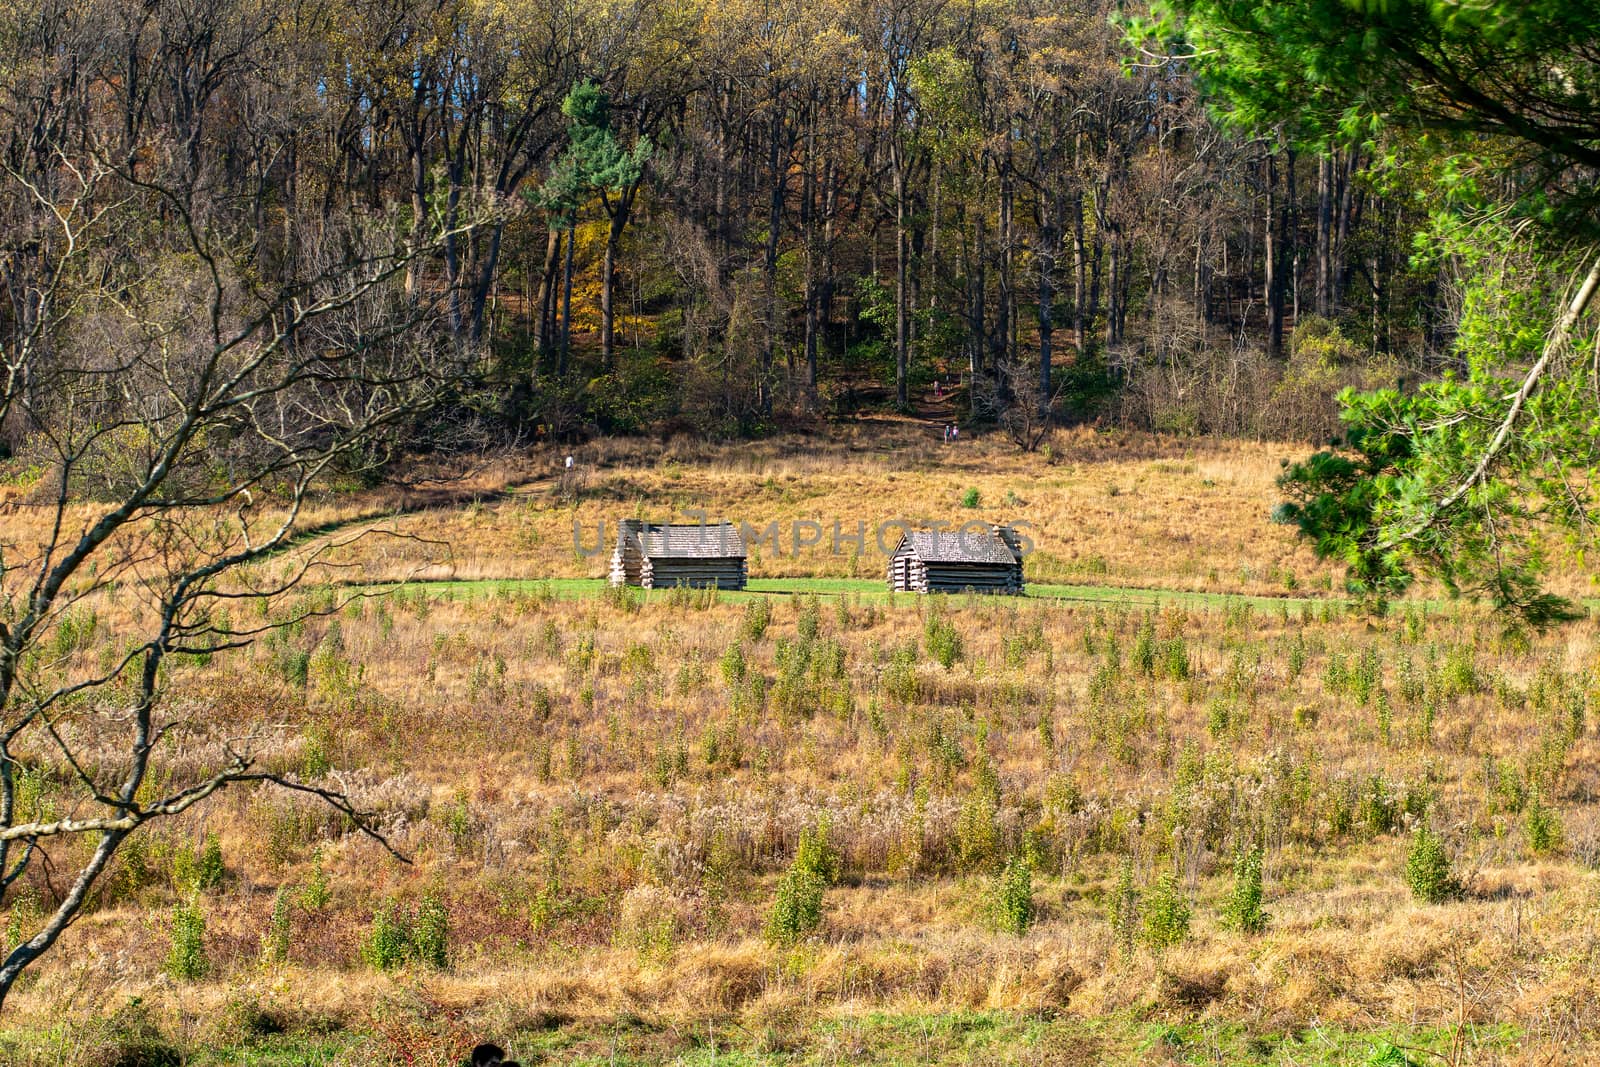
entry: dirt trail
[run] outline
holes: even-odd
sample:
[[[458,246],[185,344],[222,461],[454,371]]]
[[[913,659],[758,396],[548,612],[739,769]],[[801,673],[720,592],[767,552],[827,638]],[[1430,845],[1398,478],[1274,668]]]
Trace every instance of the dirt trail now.
[[[925,391],[913,397],[911,417],[942,439],[945,427],[959,423],[966,406],[964,402],[966,390],[964,386],[954,388],[948,383],[941,381],[939,391],[930,385]],[[958,404],[958,398],[964,401]]]

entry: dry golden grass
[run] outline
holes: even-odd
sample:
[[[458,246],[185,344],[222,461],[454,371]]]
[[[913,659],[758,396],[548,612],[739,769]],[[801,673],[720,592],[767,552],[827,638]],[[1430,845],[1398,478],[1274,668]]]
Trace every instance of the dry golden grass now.
[[[880,1011],[912,1016],[984,1011],[1156,1024],[1240,1024],[1248,1033],[1437,1031],[1472,1023],[1471,1062],[1575,1062],[1600,1052],[1600,738],[1596,731],[1596,624],[1586,621],[1523,644],[1471,609],[1368,621],[1322,606],[1141,611],[1043,602],[719,598],[685,594],[564,601],[536,594],[440,594],[423,587],[353,603],[244,655],[173,671],[167,694],[189,719],[169,754],[180,774],[216,764],[225,740],[251,734],[266,765],[347,788],[412,863],[400,863],[308,799],[240,788],[152,838],[139,870],[125,863],[58,951],[8,1005],[14,1027],[39,1027],[141,996],[184,1041],[211,1042],[224,1005],[248,1000],[294,1027],[330,1021],[376,1041],[386,1004],[405,1001],[417,1042],[560,1027],[588,1033],[637,1016],[674,1029],[800,1035],[802,1051]],[[1058,566],[1098,555],[1107,567],[1091,580],[1212,591],[1281,592],[1290,572],[1308,587],[1323,570],[1261,517],[1270,503],[1275,450],[1241,445],[1183,454],[1156,441],[1063,443],[1055,464],[975,448],[946,459],[936,443],[877,454],[866,437],[725,453],[677,442],[649,462],[608,445],[575,512],[586,522],[626,512],[633,486],[654,515],[672,501],[757,520],[910,512],[959,519],[958,491],[977,485],[993,518],[1028,517]],[[570,509],[539,483],[485,507],[400,516],[399,527],[451,542],[457,575],[588,574],[597,564],[570,558]],[[217,833],[230,878],[202,897],[212,975],[188,984],[164,976],[173,853]],[[360,959],[375,907],[390,896],[411,905],[430,891],[450,906],[451,968],[378,975]],[[821,927],[789,949],[762,938],[776,885],[804,830],[824,825],[843,875],[825,894]],[[1107,911],[1125,861],[1145,902],[1159,873],[1174,870],[1194,911],[1188,938],[1164,952],[1118,938]],[[1412,828],[1424,818],[1444,836],[1466,895],[1440,905],[1414,902],[1403,877]],[[1222,927],[1235,848],[1264,841],[1267,931],[1253,936]],[[1022,936],[997,931],[990,915],[997,865],[1022,850],[1034,857],[1036,921]],[[289,961],[261,962],[277,887],[310,884],[326,873],[327,903],[294,906]],[[66,726],[74,739],[110,758],[108,721],[87,711]],[[838,562],[824,557],[761,561],[757,573],[826,575]],[[1557,813],[1561,842],[1536,850],[1527,826],[1538,803]],[[935,614],[960,636],[961,653],[945,668],[930,651]],[[100,635],[67,666],[94,663],[125,619],[107,603]],[[53,889],[38,876],[9,906],[18,925]],[[363,575],[399,573],[371,542],[361,546]],[[1184,560],[1232,551],[1214,579]],[[751,603],[771,604],[767,632],[750,633]],[[520,467],[495,477],[524,485],[538,470]]]
[[[1286,529],[1268,524],[1279,458],[1295,454],[1290,446],[1185,442],[1084,432],[1060,434],[1047,455],[1023,455],[994,439],[944,446],[920,432],[863,429],[818,440],[791,437],[719,450],[679,439],[662,446],[601,442],[578,451],[577,491],[563,492],[558,456],[534,457],[508,498],[462,509],[400,517],[379,527],[428,539],[410,544],[376,537],[337,558],[357,562],[365,580],[413,576],[469,579],[601,576],[605,560],[573,551],[575,525],[590,546],[602,521],[614,540],[617,519],[635,514],[664,520],[694,509],[762,530],[776,522],[783,534],[780,554],[762,545],[751,558],[752,577],[877,577],[884,561],[872,540],[885,520],[1025,521],[1039,550],[1029,559],[1030,580],[1140,585],[1154,588],[1281,594],[1289,583],[1327,585],[1328,573]],[[820,545],[795,548],[792,530],[801,521],[817,522],[826,532]],[[845,538],[867,526],[868,547],[858,558],[848,542],[835,554],[831,544],[835,522]],[[981,506],[969,510],[960,503],[968,489],[977,489]]]

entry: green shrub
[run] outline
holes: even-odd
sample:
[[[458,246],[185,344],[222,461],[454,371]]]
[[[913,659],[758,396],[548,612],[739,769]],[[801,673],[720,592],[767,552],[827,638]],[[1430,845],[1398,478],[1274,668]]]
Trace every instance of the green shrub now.
[[[269,917],[267,927],[262,936],[262,960],[273,963],[282,963],[288,960],[292,936],[292,886],[284,885],[279,888],[274,897],[273,907]]]
[[[771,621],[771,601],[764,597],[758,597],[746,603],[741,626],[741,631],[743,638],[752,642],[759,641],[765,633]]]
[[[1415,833],[1406,861],[1405,880],[1414,898],[1424,903],[1435,904],[1459,897],[1462,888],[1452,871],[1451,862],[1442,840],[1425,823]]]
[[[280,637],[274,646],[271,663],[281,678],[291,686],[298,689],[305,689],[308,685],[310,670],[311,653],[293,647]]]
[[[1561,850],[1564,836],[1563,829],[1558,813],[1543,803],[1540,791],[1536,789],[1531,792],[1524,816],[1524,833],[1529,850],[1536,856],[1553,855]]]
[[[820,630],[821,611],[819,598],[814,595],[801,598],[796,622],[797,632],[801,638],[809,640],[815,638]]]
[[[332,769],[331,753],[333,748],[332,732],[327,725],[319,724],[308,728],[305,734],[301,758],[300,775],[303,780],[309,782],[321,777]]]
[[[66,658],[79,649],[87,648],[93,641],[99,626],[98,615],[91,609],[82,610],[74,608],[63,612],[59,617],[48,644],[55,658]]]
[[[313,855],[313,867],[304,884],[300,887],[297,895],[300,906],[308,911],[316,911],[326,906],[331,898],[328,876],[324,868],[322,853],[320,847]]]
[[[1376,836],[1392,831],[1398,823],[1398,807],[1386,783],[1380,775],[1375,774],[1370,776],[1359,803],[1359,820],[1371,834]]]
[[[975,487],[971,487],[963,492],[960,502],[962,507],[966,509],[977,509],[981,503],[981,495],[979,490]]]
[[[1120,951],[1125,956],[1131,954],[1139,929],[1139,896],[1135,885],[1131,859],[1124,859],[1120,869],[1118,881],[1107,902],[1107,916]]]
[[[174,889],[181,893],[190,894],[215,888],[222,883],[225,872],[219,840],[215,833],[207,833],[199,849],[192,849],[180,844],[174,847],[171,858],[171,878]]]
[[[1289,652],[1287,668],[1288,677],[1291,681],[1298,678],[1304,671],[1307,657],[1307,649],[1303,634],[1297,631]]]
[[[1191,664],[1187,644],[1183,635],[1178,634],[1161,642],[1159,652],[1161,673],[1173,681],[1186,681],[1191,676]]]
[[[820,924],[822,903],[825,883],[821,875],[801,868],[795,863],[780,879],[773,905],[766,927],[765,936],[773,944],[791,946]]]
[[[1144,901],[1142,930],[1144,943],[1158,953],[1183,941],[1188,936],[1191,911],[1187,896],[1180,886],[1176,875],[1169,871],[1160,876]]]
[[[1154,677],[1156,662],[1156,639],[1154,619],[1147,613],[1136,634],[1135,641],[1130,657],[1130,665],[1134,671],[1149,677]]]
[[[893,652],[882,676],[882,686],[891,698],[904,705],[914,705],[920,696],[921,683],[916,671],[916,655],[914,645],[909,645]]]
[[[1025,855],[1015,855],[1009,859],[1004,869],[995,881],[993,888],[996,923],[1002,931],[1019,936],[1025,934],[1032,924],[1035,916],[1032,885],[1032,864]]]
[[[385,899],[375,911],[370,931],[360,950],[361,958],[375,970],[388,971],[401,967],[410,955],[411,943],[408,917],[400,910],[394,899]]]
[[[200,851],[197,857],[196,872],[196,887],[203,892],[220,886],[224,880],[225,869],[218,835],[213,832],[206,834]]]
[[[1233,887],[1223,909],[1223,923],[1227,927],[1251,934],[1263,932],[1271,917],[1262,910],[1263,892],[1262,870],[1263,852],[1260,846],[1240,850],[1235,859]]]
[[[998,822],[999,800],[998,782],[986,757],[980,754],[981,762],[975,773],[977,781],[958,815],[956,830],[957,855],[961,868],[966,871],[992,871],[999,862],[1001,855],[1001,830]]]
[[[925,646],[928,654],[946,670],[951,669],[963,654],[963,643],[961,635],[954,625],[939,612],[930,612],[924,627]]]
[[[639,610],[641,603],[640,597],[634,588],[625,584],[607,585],[604,595],[604,599],[610,607],[624,614],[630,614],[635,613]]]
[[[181,981],[193,981],[204,977],[209,972],[209,963],[204,947],[205,919],[196,901],[192,900],[174,905],[169,927],[170,946],[164,968],[169,975]]]
[[[837,849],[830,842],[830,821],[824,816],[816,827],[803,829],[797,844],[793,865],[797,869],[816,875],[822,879],[824,885],[831,885],[837,882],[841,872],[841,858]]]
[[[430,892],[424,894],[417,908],[411,935],[411,954],[413,959],[426,966],[441,970],[448,967],[449,914],[446,906],[435,893]]]
[[[720,669],[725,684],[731,689],[736,689],[746,676],[747,667],[742,647],[737,643],[729,646],[720,659]]]

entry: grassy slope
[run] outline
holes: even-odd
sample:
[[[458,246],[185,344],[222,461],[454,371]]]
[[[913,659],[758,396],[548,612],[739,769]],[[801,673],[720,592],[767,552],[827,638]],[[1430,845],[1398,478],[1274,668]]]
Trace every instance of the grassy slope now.
[[[1596,655],[1592,621],[1518,649],[1475,612],[1433,612],[1414,636],[1405,617],[1372,624],[1330,610],[1332,581],[1281,530],[1258,525],[1275,466],[1270,449],[1113,449],[1097,456],[1090,447],[1064,465],[976,451],[954,462],[916,452],[604,458],[578,505],[536,493],[384,521],[451,544],[450,565],[418,570],[435,546],[378,538],[343,550],[371,589],[406,574],[438,579],[343,613],[341,652],[319,661],[329,622],[315,621],[280,644],[173,675],[173,695],[208,712],[183,740],[191,764],[230,738],[262,736],[267,762],[297,772],[311,754],[354,773],[366,799],[400,817],[397,840],[418,862],[401,868],[330,822],[262,794],[238,791],[156,840],[145,882],[122,880],[20,994],[1,1062],[85,1064],[86,1018],[137,995],[197,1063],[368,1063],[403,1043],[419,1063],[454,1063],[468,1029],[563,1062],[708,1063],[1368,1063],[1389,1041],[1447,1052],[1459,1017],[1475,1063],[1519,1063],[1517,1047],[1600,1041],[1593,1026],[1595,878],[1584,867],[1597,821],[1593,711],[1558,777],[1571,851],[1529,855],[1520,811],[1505,807],[1503,777],[1535,774],[1554,734],[1542,687],[1548,670],[1589,692]],[[597,562],[560,549],[570,521],[712,501],[758,519],[951,504],[964,484],[1051,529],[1024,601],[952,597],[945,608],[965,639],[965,657],[946,669],[927,659],[920,598],[888,596],[875,563],[805,555],[756,562],[750,591],[695,599],[665,591],[608,599]],[[1142,887],[1169,858],[1163,811],[1247,827],[1269,782],[1300,782],[1268,878],[1269,933],[1249,940],[1218,927],[1235,830],[1188,854],[1197,916],[1191,942],[1165,955],[1117,953],[1103,909],[1122,850],[1136,857]],[[994,935],[975,902],[987,880],[950,859],[985,743],[1005,789],[1007,847],[1036,819],[1060,854],[1035,880],[1041,922],[1024,940]],[[1334,794],[1381,778],[1396,797],[1426,788],[1475,891],[1467,900],[1423,908],[1403,888],[1405,831],[1329,831]],[[775,680],[807,604],[800,593],[821,596],[821,638],[841,645],[850,705],[805,713],[740,710],[720,673],[723,652],[742,643],[752,671]],[[798,826],[830,811],[855,873],[829,893],[823,936],[796,959],[761,943],[760,929]],[[191,986],[160,975],[173,891],[166,864],[204,826],[222,833],[230,881],[205,901],[215,974]],[[373,975],[357,951],[378,899],[443,888],[456,921],[452,971]],[[698,815],[777,828],[743,846],[716,927],[702,919],[710,893],[697,874],[653,866],[664,839],[699,856],[711,847]],[[297,920],[292,967],[263,968],[256,957],[276,886],[302,883],[325,850],[334,902]],[[1130,675],[1094,697],[1109,640],[1126,661],[1156,604],[1160,638],[1184,637],[1194,674],[1184,681]],[[682,911],[666,966],[634,947],[621,915],[633,893],[660,881]],[[880,819],[907,820],[910,784],[931,787],[930,866],[909,878],[884,854]],[[1442,696],[1424,736],[1422,697],[1403,695],[1402,663],[1433,678],[1458,656],[1479,673],[1470,690]],[[215,1024],[235,1000],[275,1002],[296,1035],[247,1039]],[[1394,728],[1334,677],[1368,655],[1381,670]],[[910,647],[923,691],[910,703],[886,694],[882,677],[889,650]],[[313,541],[370,523],[368,506],[320,511]],[[111,612],[78,660],[92,666],[124,630]],[[768,636],[741,639],[745,607],[764,600],[774,609]],[[719,764],[703,754],[715,730],[733,731],[743,755]],[[561,900],[551,920],[531,899],[559,863]],[[1178,782],[1187,747],[1205,756],[1199,784]],[[565,1015],[552,1023],[529,1022],[526,1005],[557,1003]],[[72,1019],[51,1053],[46,1032],[65,1011]],[[1067,995],[1049,985],[1059,972],[1083,981]],[[959,752],[945,765],[931,723]],[[345,1029],[316,1037],[318,1011]],[[1063,786],[1082,796],[1050,814]],[[294,653],[310,670],[287,684]],[[1031,626],[1042,645],[1011,646]]]

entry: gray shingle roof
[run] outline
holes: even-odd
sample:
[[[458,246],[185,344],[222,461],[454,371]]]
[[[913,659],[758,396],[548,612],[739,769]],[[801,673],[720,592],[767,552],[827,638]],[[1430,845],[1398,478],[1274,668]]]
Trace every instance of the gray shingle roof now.
[[[645,526],[639,535],[643,554],[653,558],[716,558],[745,557],[746,549],[738,528],[729,523],[713,524],[653,524]]]
[[[956,529],[950,530],[908,532],[902,546],[909,540],[912,552],[924,562],[947,563],[1016,564],[1017,560],[1012,550],[998,534],[991,530]]]

